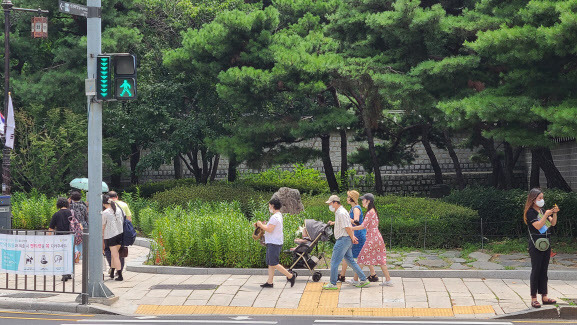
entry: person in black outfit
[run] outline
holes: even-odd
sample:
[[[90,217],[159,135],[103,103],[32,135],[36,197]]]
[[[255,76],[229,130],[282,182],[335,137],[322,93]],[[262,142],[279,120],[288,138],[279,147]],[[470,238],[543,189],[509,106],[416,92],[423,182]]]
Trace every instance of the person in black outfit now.
[[[529,192],[524,210],[524,222],[528,225],[529,235],[529,252],[531,259],[532,268],[530,278],[530,290],[532,302],[531,306],[539,309],[541,305],[537,299],[537,293],[541,294],[543,304],[555,304],[556,301],[547,297],[547,284],[548,278],[547,274],[551,251],[550,247],[545,251],[541,251],[535,247],[535,243],[539,238],[550,238],[550,228],[543,233],[539,231],[549,221],[551,226],[555,226],[557,222],[557,213],[559,209],[556,205],[551,209],[544,211],[542,208],[545,203],[543,194],[541,190],[534,188]]]
[[[59,232],[70,232],[70,224],[69,217],[73,216],[69,208],[69,201],[65,198],[61,197],[57,199],[57,203],[56,205],[59,210],[55,213],[53,215],[50,222],[48,230],[54,232],[54,231]],[[67,274],[62,276],[62,281],[66,281],[72,278],[71,274]]]

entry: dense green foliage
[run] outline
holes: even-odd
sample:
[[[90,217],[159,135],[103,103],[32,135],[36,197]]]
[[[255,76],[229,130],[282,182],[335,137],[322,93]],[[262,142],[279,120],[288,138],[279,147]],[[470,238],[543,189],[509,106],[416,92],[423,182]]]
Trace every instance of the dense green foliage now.
[[[442,200],[450,203],[468,207],[477,211],[479,215],[483,220],[483,233],[489,238],[511,237],[513,238],[526,236],[527,228],[523,221],[523,211],[527,197],[527,192],[520,190],[511,190],[507,191],[484,187],[469,187],[464,190],[458,191],[454,191]],[[554,228],[557,235],[563,237],[573,237],[577,229],[577,193],[567,193],[556,190],[545,190],[544,193],[546,204],[544,208],[551,208],[555,203],[560,207],[560,211],[558,221],[558,225]]]
[[[23,229],[36,230],[47,229],[52,215],[57,211],[56,204],[56,199],[46,197],[46,195],[35,192],[27,193],[19,192],[13,194],[11,198],[12,206],[12,229]]]
[[[252,188],[236,184],[211,184],[208,185],[181,186],[153,195],[152,200],[157,203],[160,209],[168,207],[177,206],[186,207],[192,201],[219,202],[228,202],[239,201],[241,210],[246,216],[254,216],[254,212],[260,205],[262,201],[267,202],[273,193],[259,192],[252,189]]]
[[[192,178],[186,178],[182,179],[174,179],[155,182],[150,182],[142,184],[132,186],[126,189],[126,192],[137,193],[141,197],[145,198],[149,198],[153,196],[153,194],[171,189],[178,186],[184,186],[193,185],[197,182]]]
[[[256,190],[262,191],[275,192],[281,187],[287,187],[299,190],[301,194],[318,194],[328,192],[327,182],[322,177],[319,171],[311,168],[306,168],[302,165],[295,165],[293,170],[282,170],[278,166],[259,173],[247,173],[241,176],[241,180],[242,184],[249,186]]]

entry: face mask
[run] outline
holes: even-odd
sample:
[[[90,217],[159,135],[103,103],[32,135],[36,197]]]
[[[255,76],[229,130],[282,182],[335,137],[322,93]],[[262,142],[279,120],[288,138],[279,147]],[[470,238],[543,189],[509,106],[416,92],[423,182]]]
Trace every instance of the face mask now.
[[[545,203],[546,202],[542,199],[540,200],[538,200],[535,202],[538,207],[543,207]]]
[[[270,206],[269,208],[269,212],[272,214],[274,211]]]
[[[333,206],[329,206],[329,210],[332,212],[335,212],[335,208]]]

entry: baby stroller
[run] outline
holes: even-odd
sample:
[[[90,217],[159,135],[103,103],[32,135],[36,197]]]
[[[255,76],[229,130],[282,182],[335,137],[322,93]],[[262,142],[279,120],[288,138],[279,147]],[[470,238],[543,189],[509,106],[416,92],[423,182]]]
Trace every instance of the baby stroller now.
[[[303,233],[303,239],[299,240],[295,240],[299,245],[291,251],[293,258],[293,263],[289,269],[290,271],[294,268],[306,268],[311,272],[313,281],[318,282],[322,276],[321,272],[314,272],[314,269],[321,259],[324,259],[326,267],[328,268],[328,264],[324,256],[324,251],[319,252],[318,245],[319,241],[328,241],[333,232],[329,225],[320,221],[309,219],[305,219],[305,225],[302,231]],[[313,250],[315,251],[313,255]]]

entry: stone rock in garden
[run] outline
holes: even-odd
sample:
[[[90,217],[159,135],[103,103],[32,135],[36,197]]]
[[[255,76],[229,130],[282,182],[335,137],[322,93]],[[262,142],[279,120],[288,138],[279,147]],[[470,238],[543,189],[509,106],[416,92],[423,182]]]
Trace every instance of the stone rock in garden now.
[[[504,270],[505,268],[504,266],[499,264],[486,261],[475,261],[477,262],[470,263],[468,264],[477,269],[486,270]]]
[[[498,256],[499,259],[504,260],[519,260],[524,259],[528,257],[528,254],[521,254],[518,253],[514,254],[503,254]]]
[[[480,252],[474,252],[469,254],[469,257],[477,260],[477,262],[488,262],[491,258],[493,256]]]
[[[456,263],[462,263],[466,262],[466,260],[462,258],[452,258],[451,260]]]
[[[446,251],[441,254],[441,256],[448,258],[456,258],[460,256],[462,254],[458,251]]]
[[[450,269],[457,270],[466,270],[470,268],[466,266],[459,263],[453,263],[452,265],[451,263]]]
[[[438,259],[436,260],[419,260],[417,263],[422,266],[432,267],[439,268],[443,268],[448,266],[446,262],[442,260]]]
[[[302,203],[300,193],[297,189],[293,189],[286,187],[282,187],[275,193],[274,193],[272,197],[278,197],[282,204],[281,213],[297,214],[303,211],[304,207]]]
[[[415,265],[407,263],[403,264],[402,263],[401,267],[406,269],[407,268],[411,268],[411,269],[415,267]]]

